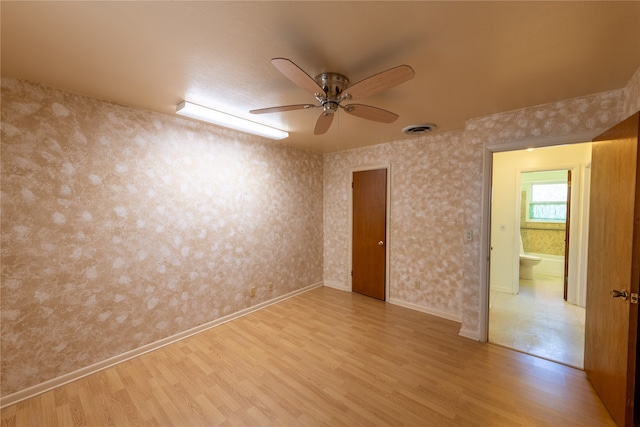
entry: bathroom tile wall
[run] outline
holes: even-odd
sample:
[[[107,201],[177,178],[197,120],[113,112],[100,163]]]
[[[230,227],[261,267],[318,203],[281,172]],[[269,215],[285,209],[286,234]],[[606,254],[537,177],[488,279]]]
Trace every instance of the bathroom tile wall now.
[[[520,233],[525,253],[537,253],[564,256],[565,252],[565,245],[566,223],[536,222],[527,222],[526,207],[527,194],[525,190],[521,192],[520,227]]]
[[[534,228],[526,226],[520,229],[525,252],[530,253],[536,253],[560,256],[564,256],[564,250],[565,228]],[[555,226],[555,224],[551,224],[550,225]]]
[[[273,298],[322,281],[322,156],[244,134],[186,120],[91,99],[8,78],[2,78],[2,177],[1,390],[2,397]],[[248,287],[257,287],[257,297],[249,297]],[[276,286],[272,294],[266,291],[268,281]]]

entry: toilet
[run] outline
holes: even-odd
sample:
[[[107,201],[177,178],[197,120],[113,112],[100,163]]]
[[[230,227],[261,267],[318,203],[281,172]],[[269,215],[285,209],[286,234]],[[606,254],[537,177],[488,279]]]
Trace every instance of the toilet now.
[[[534,278],[533,273],[533,267],[537,265],[541,262],[541,258],[536,256],[529,255],[525,255],[521,236],[520,239],[520,245],[519,278],[522,279],[532,280]]]

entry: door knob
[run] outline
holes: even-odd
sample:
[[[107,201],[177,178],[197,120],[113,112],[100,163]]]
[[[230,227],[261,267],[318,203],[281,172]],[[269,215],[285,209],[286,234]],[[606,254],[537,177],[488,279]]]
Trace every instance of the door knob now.
[[[616,298],[621,298],[624,300],[626,300],[627,299],[629,295],[627,291],[625,290],[620,291],[611,289],[610,293],[611,297]]]
[[[383,241],[379,241],[378,244],[379,246],[383,246],[384,244],[384,242]]]

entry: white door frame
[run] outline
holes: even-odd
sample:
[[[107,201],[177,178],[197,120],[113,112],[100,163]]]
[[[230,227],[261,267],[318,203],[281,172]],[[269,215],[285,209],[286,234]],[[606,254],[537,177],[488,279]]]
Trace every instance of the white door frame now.
[[[353,183],[353,178],[354,172],[385,169],[386,171],[386,198],[385,233],[385,301],[389,301],[390,297],[390,285],[389,280],[390,274],[390,262],[389,257],[390,249],[390,215],[391,211],[390,207],[391,181],[391,165],[388,163],[384,164],[350,168],[350,183]],[[353,191],[349,191],[349,211],[348,215],[349,219],[348,254],[348,260],[349,272],[353,271],[352,257],[353,245]],[[352,275],[348,274],[347,292],[352,292]]]
[[[479,315],[479,341],[488,342],[489,304],[489,281],[491,221],[491,183],[493,168],[493,153],[497,152],[521,150],[529,148],[537,148],[569,144],[590,142],[603,131],[600,130],[562,136],[518,141],[484,146],[483,152],[483,172],[482,195],[482,220],[480,246],[480,282]]]

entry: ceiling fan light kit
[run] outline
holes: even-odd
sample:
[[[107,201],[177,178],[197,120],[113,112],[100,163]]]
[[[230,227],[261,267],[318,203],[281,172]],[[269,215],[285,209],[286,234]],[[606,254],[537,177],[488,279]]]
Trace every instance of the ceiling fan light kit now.
[[[276,140],[282,139],[289,136],[288,132],[248,120],[199,105],[184,101],[176,106],[176,114],[226,127]]]
[[[333,120],[334,115],[340,107],[349,114],[365,119],[383,123],[391,123],[399,118],[397,114],[372,106],[361,104],[355,104],[341,105],[342,102],[373,95],[414,78],[415,72],[409,65],[401,65],[371,76],[350,86],[348,78],[342,74],[329,72],[322,73],[313,78],[289,59],[283,58],[275,58],[270,61],[281,73],[295,84],[316,98],[319,104],[298,104],[250,110],[251,114],[260,114],[289,111],[298,109],[323,108],[322,112],[318,118],[314,130],[314,135],[320,135],[327,132]]]

